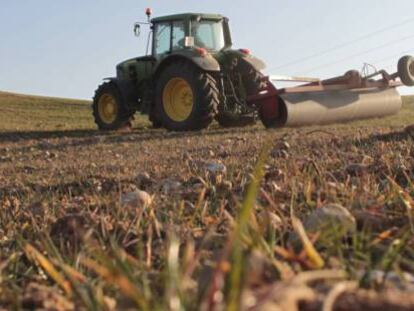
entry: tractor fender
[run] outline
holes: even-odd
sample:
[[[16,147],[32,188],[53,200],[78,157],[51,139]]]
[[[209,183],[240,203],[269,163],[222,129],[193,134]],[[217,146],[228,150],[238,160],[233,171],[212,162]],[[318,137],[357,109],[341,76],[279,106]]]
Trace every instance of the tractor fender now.
[[[227,57],[234,58],[236,58],[249,64],[255,69],[258,71],[260,71],[266,68],[266,64],[260,59],[256,57],[253,55],[244,53],[242,50],[228,50],[224,52]]]
[[[124,100],[125,105],[127,110],[134,110],[137,104],[138,98],[139,96],[136,88],[133,82],[133,81],[121,79],[113,77],[109,78],[105,78],[104,81],[107,81],[112,83],[115,84],[121,94],[121,95]]]
[[[204,71],[215,72],[220,72],[221,68],[219,63],[212,55],[208,54],[204,56],[199,55],[196,51],[190,50],[182,50],[184,51],[174,52],[174,54],[170,55],[163,59],[157,67],[155,71],[155,76],[158,76],[163,70],[165,68],[170,64],[176,62],[180,60],[186,60],[190,62],[199,68]]]
[[[252,55],[244,55],[244,53],[241,59],[249,64],[258,71],[260,71],[266,68],[266,64],[260,59]]]

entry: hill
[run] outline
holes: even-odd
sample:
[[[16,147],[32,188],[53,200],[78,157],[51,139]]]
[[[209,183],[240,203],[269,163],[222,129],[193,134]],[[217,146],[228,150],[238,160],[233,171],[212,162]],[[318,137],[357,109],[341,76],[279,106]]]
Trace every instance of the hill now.
[[[0,131],[42,131],[83,130],[87,129],[92,130],[96,128],[91,115],[91,102],[82,100],[35,96],[2,92],[0,90]],[[136,116],[135,127],[148,127],[149,123],[145,117]],[[391,122],[407,121],[411,114],[406,118],[405,110],[398,118],[393,117],[387,120],[394,120]],[[404,106],[414,104],[414,96],[403,96]],[[381,124],[380,120],[369,121],[370,124]],[[356,125],[361,124],[361,122],[357,122]]]
[[[41,130],[78,129],[93,128],[93,124],[90,117],[90,103],[86,101],[72,100],[65,99],[23,95],[10,93],[0,92],[0,131],[11,130]]]

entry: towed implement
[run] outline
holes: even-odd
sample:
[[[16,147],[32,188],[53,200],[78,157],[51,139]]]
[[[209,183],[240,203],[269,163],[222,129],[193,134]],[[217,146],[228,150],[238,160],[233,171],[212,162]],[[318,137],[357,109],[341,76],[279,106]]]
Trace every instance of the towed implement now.
[[[174,15],[151,19],[151,10],[147,9],[148,22],[135,24],[135,32],[138,36],[142,25],[148,25],[151,30],[148,37],[147,55],[122,62],[116,68],[116,77],[107,79],[96,91],[93,102],[93,115],[100,130],[114,130],[130,125],[133,117],[137,111],[148,115],[154,127],[160,127],[176,131],[200,130],[207,127],[215,119],[221,126],[237,126],[251,124],[260,119],[267,128],[332,123],[374,117],[380,117],[397,113],[401,106],[401,98],[395,88],[403,85],[414,86],[414,59],[410,56],[403,57],[399,62],[397,73],[390,74],[381,70],[365,77],[356,71],[349,71],[345,75],[325,80],[298,78],[267,77],[261,72],[265,67],[264,62],[252,55],[248,49],[233,49],[228,19],[220,15],[191,13]],[[278,89],[273,85],[272,80],[285,80],[305,83],[294,87]]]
[[[387,116],[398,113],[402,105],[401,97],[396,88],[402,86],[414,86],[414,57],[406,56],[399,59],[397,72],[390,74],[383,70],[378,71],[364,77],[357,71],[353,70],[349,71],[342,76],[324,80],[288,77],[284,78],[277,77],[272,80],[302,82],[311,81],[308,83],[294,87],[278,89],[269,81],[271,77],[267,79],[267,90],[249,98],[249,103],[258,107],[260,118],[265,126],[269,128],[273,127],[296,126],[324,124]]]

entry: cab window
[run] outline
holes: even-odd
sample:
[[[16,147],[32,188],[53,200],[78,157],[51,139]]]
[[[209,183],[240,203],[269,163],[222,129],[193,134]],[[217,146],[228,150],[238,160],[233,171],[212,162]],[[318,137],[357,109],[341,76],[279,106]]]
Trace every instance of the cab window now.
[[[183,21],[175,21],[177,22],[173,22],[172,26],[173,30],[172,35],[172,44],[173,50],[177,50],[184,49],[185,47],[185,26]]]
[[[205,48],[209,50],[219,51],[225,47],[225,42],[223,26],[223,21],[204,20],[200,20],[202,21],[192,23],[192,35],[195,40],[195,45],[201,48]]]
[[[160,23],[156,25],[154,40],[154,47],[155,45],[154,51],[156,55],[164,54],[171,51],[171,25],[168,21],[168,23]]]

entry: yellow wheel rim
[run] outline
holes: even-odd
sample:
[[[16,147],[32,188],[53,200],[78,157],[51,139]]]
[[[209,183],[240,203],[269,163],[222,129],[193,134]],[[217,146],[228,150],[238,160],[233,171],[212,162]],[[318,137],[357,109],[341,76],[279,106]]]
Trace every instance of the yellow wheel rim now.
[[[100,98],[98,102],[98,108],[99,116],[102,121],[107,124],[109,124],[113,123],[116,119],[118,112],[118,108],[116,100],[114,96],[110,94],[103,94]]]
[[[176,122],[181,122],[186,120],[190,115],[193,109],[193,102],[194,98],[192,89],[188,82],[181,78],[173,78],[168,82],[163,91],[163,107],[165,112],[169,118]]]

